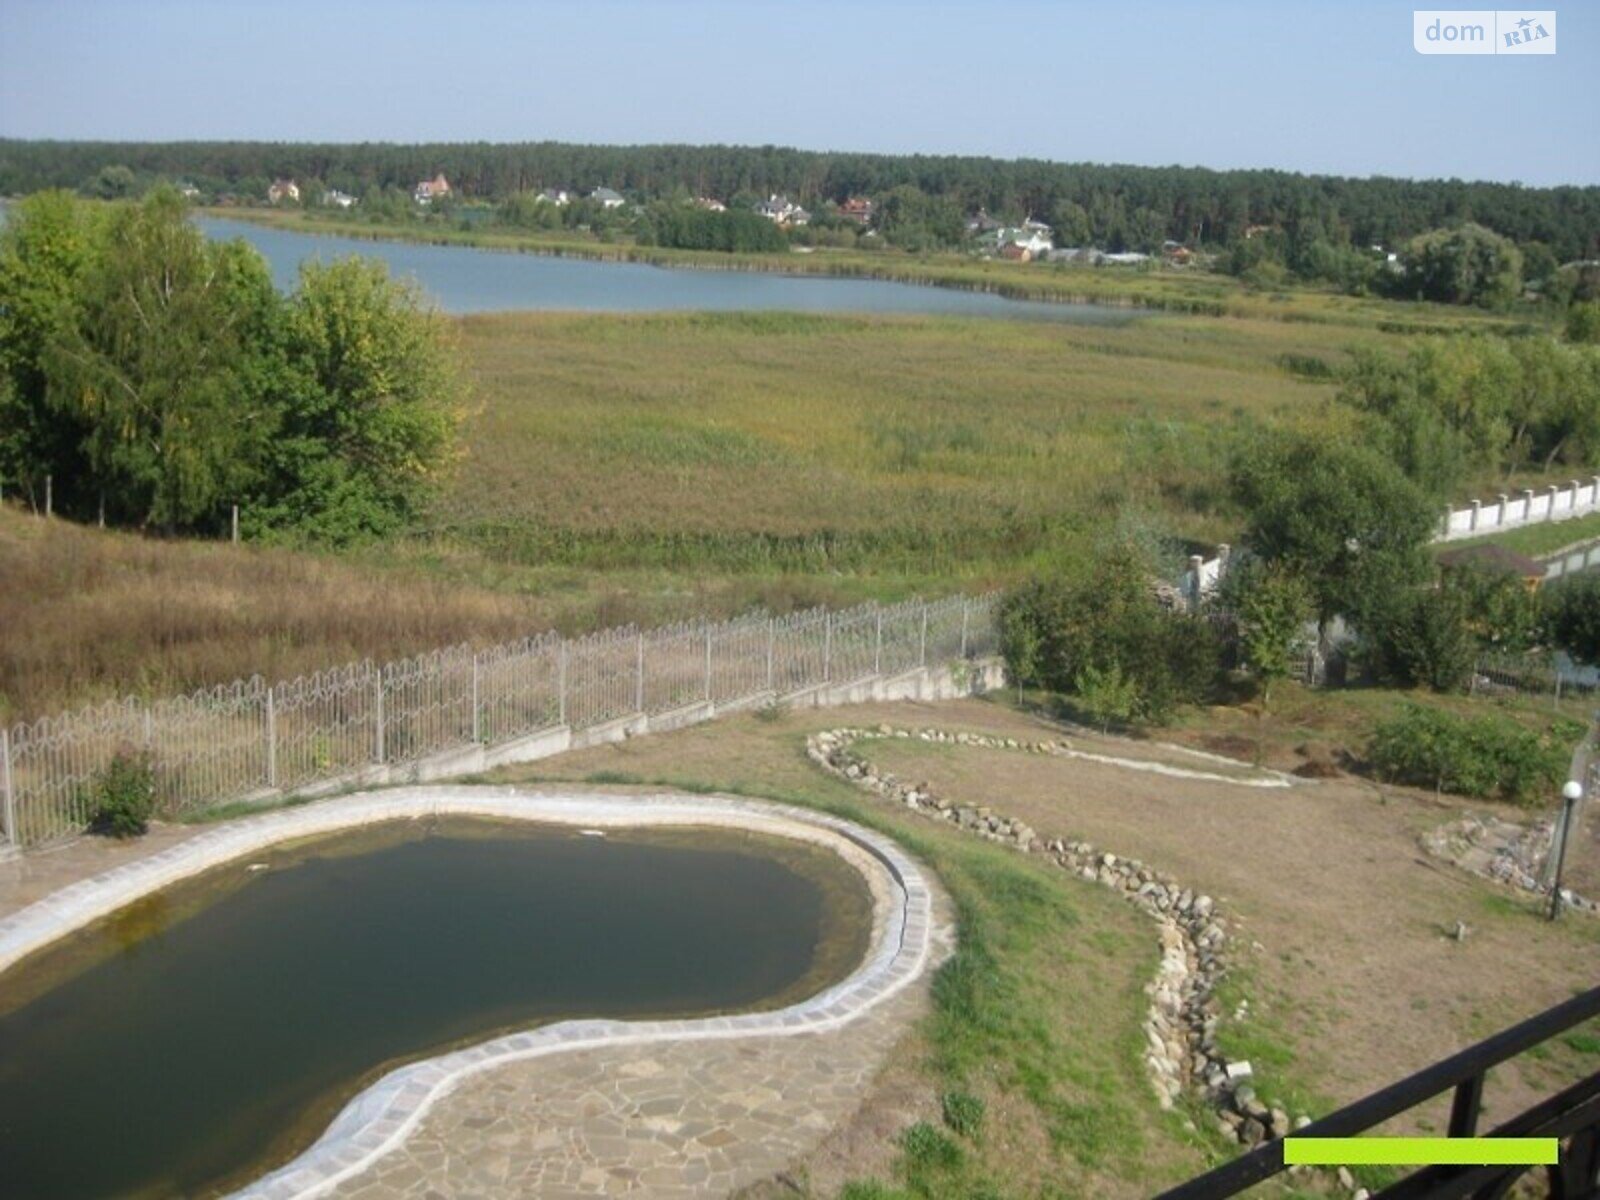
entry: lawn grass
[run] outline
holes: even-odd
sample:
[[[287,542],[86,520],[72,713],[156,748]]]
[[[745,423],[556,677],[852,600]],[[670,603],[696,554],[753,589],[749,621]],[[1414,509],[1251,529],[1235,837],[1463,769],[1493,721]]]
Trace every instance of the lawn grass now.
[[[1593,514],[1561,521],[1540,523],[1488,534],[1478,538],[1462,539],[1440,544],[1436,549],[1441,551],[1491,543],[1505,546],[1529,557],[1540,558],[1551,555],[1570,546],[1600,538],[1600,511]]]

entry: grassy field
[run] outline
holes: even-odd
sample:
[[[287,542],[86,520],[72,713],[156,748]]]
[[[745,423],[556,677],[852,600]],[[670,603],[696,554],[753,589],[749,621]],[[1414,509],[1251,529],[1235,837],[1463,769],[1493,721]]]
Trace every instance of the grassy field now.
[[[1349,420],[1325,374],[1357,344],[1400,345],[1394,333],[1321,323],[1146,314],[1117,325],[773,314],[603,316],[529,313],[462,317],[460,338],[475,397],[463,465],[413,536],[332,556],[138,539],[60,526],[47,538],[18,514],[0,518],[0,617],[11,635],[0,641],[0,717],[13,719],[132,690],[156,695],[259,673],[279,677],[360,657],[393,657],[460,640],[486,642],[554,628],[570,633],[619,624],[985,588],[1079,559],[1117,523],[1155,528],[1200,550],[1237,533],[1221,482],[1230,448],[1254,426],[1334,427]],[[1578,522],[1542,528],[1569,539],[1588,527]]]
[[[464,318],[461,330],[480,409],[469,433],[471,466],[439,508],[439,525],[504,562],[721,571],[861,573],[918,580],[988,579],[1059,552],[1127,506],[1163,516],[1178,534],[1209,542],[1228,533],[1218,479],[1229,448],[1252,424],[1338,422],[1328,383],[1296,375],[1285,363],[1341,362],[1352,335],[1323,326],[1163,317],[1112,327],[958,319],[887,319],[782,315],[683,315],[608,317],[520,314]]]

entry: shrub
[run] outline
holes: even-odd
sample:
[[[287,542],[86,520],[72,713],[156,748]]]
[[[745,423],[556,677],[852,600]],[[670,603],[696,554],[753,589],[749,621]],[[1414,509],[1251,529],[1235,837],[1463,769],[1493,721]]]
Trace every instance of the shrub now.
[[[1588,573],[1561,580],[1543,589],[1540,594],[1543,619],[1551,641],[1577,661],[1600,666],[1600,574]]]
[[[960,1146],[940,1130],[926,1122],[918,1122],[907,1128],[901,1136],[901,1146],[904,1153],[907,1174],[914,1178],[934,1170],[943,1171],[952,1170],[961,1164],[963,1156]]]
[[[1013,680],[1084,700],[1101,720],[1111,717],[1158,723],[1167,719],[1178,706],[1207,699],[1219,673],[1220,651],[1215,634],[1206,622],[1164,608],[1153,592],[1151,572],[1144,557],[1126,543],[1102,552],[1088,577],[1038,580],[1009,594],[1000,609],[1001,648]]]
[[[91,829],[120,839],[145,834],[155,806],[155,785],[153,769],[147,755],[125,750],[118,752],[87,788],[87,794],[80,793],[80,802],[91,815]]]
[[[1528,802],[1557,788],[1564,777],[1569,747],[1547,735],[1541,736],[1504,717],[1493,715],[1462,717],[1435,708],[1412,704],[1376,728],[1367,751],[1374,770],[1387,780],[1480,798]]]
[[[948,1127],[959,1135],[970,1139],[976,1137],[981,1128],[986,1110],[985,1102],[979,1097],[961,1091],[952,1091],[944,1094],[941,1103],[943,1120]]]
[[[1442,586],[1436,589],[1417,591],[1403,590],[1370,602],[1357,621],[1363,637],[1361,652],[1366,668],[1376,679],[1402,687],[1427,687],[1439,693],[1462,689],[1470,676],[1476,656],[1476,646],[1471,627],[1467,593],[1455,587]]]

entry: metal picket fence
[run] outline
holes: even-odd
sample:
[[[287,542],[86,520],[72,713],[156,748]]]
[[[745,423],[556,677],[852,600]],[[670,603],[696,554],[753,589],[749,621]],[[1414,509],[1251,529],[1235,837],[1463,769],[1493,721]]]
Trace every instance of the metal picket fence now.
[[[360,662],[269,685],[259,677],[152,703],[130,698],[0,729],[0,808],[5,844],[30,846],[78,833],[90,822],[93,784],[118,754],[145,754],[153,769],[159,809],[168,816],[349,779],[374,766],[406,764],[475,745],[493,746],[564,725],[578,731],[636,715],[659,715],[704,702],[724,707],[994,654],[996,596],[990,595],[732,619],[642,630],[627,626],[569,640],[550,633],[480,650],[460,645],[385,664]]]

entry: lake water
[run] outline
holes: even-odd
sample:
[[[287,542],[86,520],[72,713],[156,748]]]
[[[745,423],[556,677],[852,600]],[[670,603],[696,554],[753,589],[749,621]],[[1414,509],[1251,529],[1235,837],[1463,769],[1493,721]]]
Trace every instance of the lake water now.
[[[389,1066],[507,1030],[570,1016],[685,1015],[788,1004],[842,977],[858,963],[870,929],[870,899],[860,875],[831,853],[791,842],[709,830],[654,831],[585,838],[572,831],[459,819],[389,825],[278,849],[216,871],[147,898],[0,976],[0,1194],[31,1199],[203,1195],[261,1174],[314,1141],[346,1098]]]
[[[331,259],[353,254],[382,258],[396,275],[413,277],[444,311],[452,313],[516,310],[556,310],[605,312],[782,310],[799,312],[960,315],[1092,323],[1129,321],[1127,309],[1014,300],[986,293],[912,284],[744,271],[699,270],[459,247],[378,241],[291,232],[228,219],[199,217],[196,222],[210,237],[245,239],[265,254],[280,288],[292,287],[300,263],[307,258]]]

